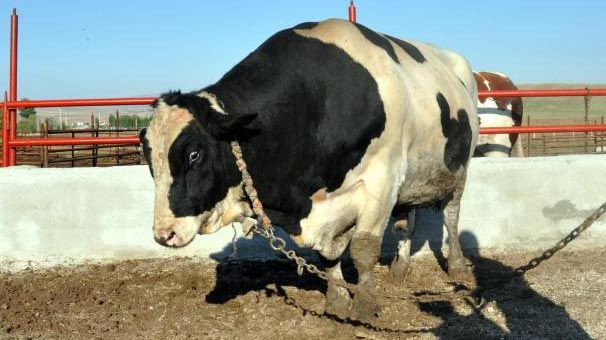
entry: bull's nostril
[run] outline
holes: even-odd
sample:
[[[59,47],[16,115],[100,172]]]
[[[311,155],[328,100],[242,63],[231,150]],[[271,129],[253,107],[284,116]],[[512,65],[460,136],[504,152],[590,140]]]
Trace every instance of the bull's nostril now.
[[[169,241],[170,240],[176,235],[175,231],[171,231],[167,236],[165,239],[165,241]]]

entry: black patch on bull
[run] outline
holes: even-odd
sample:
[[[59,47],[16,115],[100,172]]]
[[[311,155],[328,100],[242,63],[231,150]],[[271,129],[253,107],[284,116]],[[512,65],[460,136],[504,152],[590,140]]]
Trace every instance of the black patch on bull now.
[[[294,29],[312,29],[318,25],[318,22],[307,22],[296,25],[292,28]]]
[[[389,40],[382,35],[377,33],[362,25],[354,22],[355,25],[364,36],[368,40],[378,47],[382,48],[396,63],[400,63]]]
[[[465,166],[468,162],[471,148],[472,133],[468,115],[465,109],[461,109],[457,111],[457,119],[450,118],[450,107],[446,99],[442,93],[438,92],[436,97],[441,113],[441,123],[443,135],[447,140],[444,152],[444,161],[449,171],[454,172]]]
[[[140,130],[139,134],[139,138],[142,145],[143,153],[149,168],[151,176],[153,177],[154,176],[153,171],[151,157],[151,149],[148,142],[147,137],[146,139],[147,128],[144,128]]]
[[[410,43],[400,39],[387,35],[386,36],[396,44],[402,48],[409,56],[419,63],[423,63],[427,60],[426,59],[419,49],[417,47]]]
[[[169,202],[171,210],[176,217],[181,217],[198,215],[213,208],[215,204],[226,197],[229,187],[236,185],[240,179],[235,166],[235,161],[231,160],[233,165],[225,169],[221,158],[229,151],[224,143],[219,142],[196,122],[192,121],[183,130],[170,147],[168,154],[170,172],[173,182],[169,190]],[[200,154],[199,160],[193,163],[189,161],[189,154],[195,151]]]
[[[203,89],[216,95],[223,103],[228,116],[254,112],[259,115],[245,128],[256,133],[234,134],[239,140],[259,197],[272,221],[294,236],[301,233],[299,221],[308,215],[311,209],[311,196],[323,187],[332,192],[341,186],[347,172],[359,164],[370,142],[384,131],[386,118],[377,83],[364,66],[356,62],[339,47],[299,35],[289,28],[274,35],[227,73],[215,84]],[[200,111],[193,114],[199,123],[184,130],[171,147],[170,159],[174,182],[170,192],[171,209],[179,216],[195,215],[211,207],[226,194],[229,187],[236,185],[242,181],[229,145],[230,139],[216,136],[205,123],[218,114],[209,107],[206,99],[199,97],[194,94],[170,94],[163,97],[177,105]],[[203,158],[198,166],[188,169],[186,155],[192,146],[201,148]]]

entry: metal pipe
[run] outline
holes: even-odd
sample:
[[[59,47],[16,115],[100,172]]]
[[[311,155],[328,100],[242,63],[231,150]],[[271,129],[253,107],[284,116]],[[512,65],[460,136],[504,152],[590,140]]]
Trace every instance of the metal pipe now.
[[[11,17],[10,47],[10,63],[9,86],[9,101],[17,101],[17,63],[18,31],[18,17],[16,13],[16,9],[14,7]]]
[[[129,136],[127,137],[92,137],[70,138],[23,138],[10,141],[10,147],[45,146],[72,145],[110,144],[133,145],[140,144],[138,136]],[[502,127],[484,128],[480,129],[480,134],[497,134],[520,133],[537,133],[560,132],[583,132],[606,131],[606,125],[570,125],[566,126],[534,126],[512,127]]]
[[[17,101],[9,101],[8,106],[9,109],[17,108],[48,107],[96,106],[133,105],[150,105],[157,99],[152,97],[124,97],[122,98],[99,98],[77,99],[39,100]],[[499,91],[483,91],[479,92],[479,97],[482,98],[490,97],[494,98],[509,97],[553,97],[576,96],[583,96],[587,95],[594,96],[606,96],[606,88],[604,89],[567,89],[545,90],[521,90]]]
[[[18,47],[18,18],[15,7],[13,11],[11,17],[10,44],[9,93],[8,98],[11,101],[17,101],[17,76],[18,54],[17,55]],[[9,108],[9,124],[10,130],[9,137],[9,141],[16,139],[17,125],[17,112],[16,108]],[[16,164],[16,148],[9,148],[9,161],[8,165],[11,166]]]
[[[124,144],[129,145],[133,144],[135,145],[140,143],[138,136],[127,136],[122,137],[91,137],[69,138],[48,138],[44,139],[40,138],[20,138],[9,142],[11,147],[43,146],[73,145],[110,144]]]
[[[8,104],[8,96],[6,90],[4,93],[4,100],[2,114],[2,166],[5,167],[9,166],[9,116],[7,102]]]
[[[351,0],[350,3],[348,10],[349,17],[349,21],[355,23],[357,19],[357,11],[353,0]]]
[[[480,134],[498,134],[521,133],[539,133],[562,132],[585,132],[606,131],[606,125],[563,125],[561,126],[529,126],[507,127],[486,127],[480,129]]]
[[[491,98],[514,97],[554,97],[577,96],[583,96],[587,95],[594,96],[606,96],[606,88],[601,88],[599,89],[555,89],[543,90],[539,89],[535,90],[518,90],[496,91],[480,91],[478,95],[480,98],[493,97]]]
[[[8,103],[8,108],[24,108],[47,107],[62,107],[85,106],[103,106],[126,105],[151,105],[157,98],[145,97],[134,97],[132,98],[106,98],[84,99],[70,99],[46,100],[12,101]]]

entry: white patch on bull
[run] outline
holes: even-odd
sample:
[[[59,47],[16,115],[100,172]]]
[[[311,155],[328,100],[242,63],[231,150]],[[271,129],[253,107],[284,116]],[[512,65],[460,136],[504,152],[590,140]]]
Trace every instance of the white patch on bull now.
[[[485,77],[483,82],[485,86],[486,86],[488,91],[492,90],[491,89],[490,83]]]
[[[253,212],[248,203],[243,200],[244,194],[241,184],[233,187],[229,188],[226,197],[215,205],[213,209],[209,213],[209,217],[200,228],[200,234],[208,234],[216,232],[221,228],[229,225],[234,222],[244,222],[247,217],[253,216]]]
[[[489,72],[495,74],[503,78],[508,79],[508,76],[506,74],[498,72]]]
[[[313,202],[310,214],[301,221],[302,235],[297,239],[302,245],[311,246],[329,259],[338,257],[354,233],[368,233],[375,236],[382,235],[392,208],[399,199],[403,203],[412,197],[399,195],[409,187],[422,187],[434,173],[423,169],[437,168],[444,169],[444,148],[446,140],[442,132],[439,108],[436,101],[436,94],[439,90],[447,99],[455,114],[462,107],[468,112],[472,132],[471,155],[476,142],[478,126],[476,115],[477,87],[469,66],[466,60],[453,52],[439,49],[426,44],[412,42],[426,58],[427,62],[421,65],[407,57],[407,53],[397,45],[390,42],[401,64],[396,63],[380,48],[368,41],[354,25],[344,20],[327,20],[310,29],[294,29],[297,34],[340,47],[356,62],[365,67],[377,82],[378,90],[383,103],[386,116],[385,129],[379,137],[372,140],[359,164],[348,172],[340,188],[326,194],[326,200]],[[420,169],[425,176],[410,179],[406,175],[408,167]],[[427,163],[417,164],[420,153],[432,156],[424,159]],[[469,87],[467,92],[461,92],[460,80]]]
[[[227,114],[224,110],[223,104],[220,101],[214,94],[204,91],[201,92],[197,94],[197,95],[208,100],[212,109],[224,115],[228,115]]]
[[[512,127],[515,123],[512,117],[511,103],[507,105],[508,110],[498,110],[496,101],[492,98],[487,98],[484,103],[478,102],[478,115],[481,121],[480,127]],[[510,141],[509,134],[484,134],[479,136],[477,146],[477,150],[487,157],[508,157],[512,146]]]

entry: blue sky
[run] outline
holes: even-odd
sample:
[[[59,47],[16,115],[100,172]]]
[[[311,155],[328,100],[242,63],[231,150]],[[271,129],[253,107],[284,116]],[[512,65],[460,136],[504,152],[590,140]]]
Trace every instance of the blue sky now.
[[[213,82],[276,31],[306,21],[316,21],[332,17],[347,18],[348,0],[311,0],[299,1],[277,0],[239,1],[234,0],[210,1],[131,1],[3,0],[0,5],[0,89],[6,89],[8,81],[8,55],[9,19],[13,6],[18,10],[20,27],[19,66],[19,96],[34,99],[121,96],[156,94],[171,89],[191,90],[200,88]],[[468,58],[474,69],[506,72],[518,83],[564,82],[585,83],[606,83],[606,0],[561,0],[455,1],[357,0],[358,22],[378,31],[405,38],[430,42],[458,52]]]

